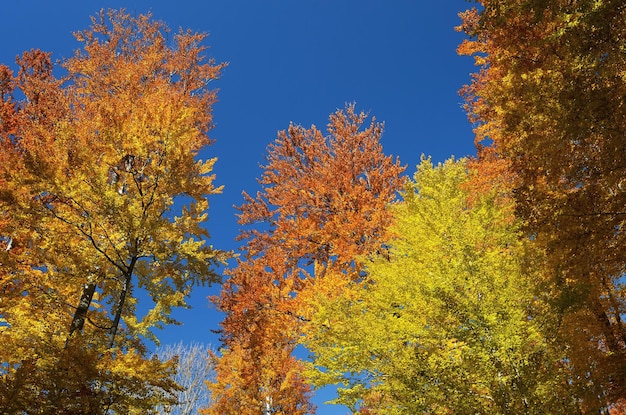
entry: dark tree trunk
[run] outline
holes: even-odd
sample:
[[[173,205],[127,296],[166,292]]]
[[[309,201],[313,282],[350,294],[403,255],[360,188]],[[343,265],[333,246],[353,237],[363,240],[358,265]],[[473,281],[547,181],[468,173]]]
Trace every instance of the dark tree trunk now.
[[[124,306],[126,296],[130,287],[132,276],[132,271],[129,271],[124,279],[124,284],[120,293],[117,310],[113,321],[110,333],[109,342],[109,347],[113,347],[117,331],[121,318],[122,311]]]
[[[88,309],[92,301],[94,293],[96,288],[96,284],[92,282],[89,282],[83,286],[83,289],[79,303],[74,314],[70,328],[69,338],[77,330],[82,332],[84,325]]]

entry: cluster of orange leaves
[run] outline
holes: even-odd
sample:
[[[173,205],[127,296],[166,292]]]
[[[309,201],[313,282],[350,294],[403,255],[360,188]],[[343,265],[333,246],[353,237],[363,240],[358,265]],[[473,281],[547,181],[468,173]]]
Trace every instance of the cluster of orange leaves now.
[[[325,274],[343,275],[344,280],[360,278],[359,258],[382,249],[391,217],[388,207],[393,201],[402,183],[400,175],[404,168],[390,157],[383,154],[380,140],[382,125],[374,121],[362,128],[367,116],[356,112],[353,104],[331,115],[326,136],[314,126],[309,129],[293,125],[281,133],[269,149],[268,161],[260,181],[262,189],[254,198],[244,193],[246,203],[240,207],[240,225],[258,225],[241,233],[247,242],[245,256],[228,272],[229,278],[224,283],[221,296],[213,300],[226,315],[222,323],[223,355],[217,359],[217,378],[211,387],[215,402],[206,414],[238,413],[255,415],[264,410],[279,414],[308,414],[314,410],[310,402],[310,388],[302,374],[303,366],[293,354],[304,324],[308,324],[307,311],[302,299],[308,290],[314,290],[326,283]]]

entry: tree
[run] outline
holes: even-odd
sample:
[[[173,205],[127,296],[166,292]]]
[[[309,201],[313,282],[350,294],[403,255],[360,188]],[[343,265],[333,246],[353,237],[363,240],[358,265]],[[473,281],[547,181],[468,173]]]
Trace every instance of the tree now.
[[[220,296],[214,301],[226,315],[221,325],[223,344],[221,356],[217,356],[216,379],[210,386],[216,403],[205,412],[209,414],[239,413],[244,414],[274,413],[279,414],[305,414],[314,411],[309,401],[310,388],[303,374],[303,365],[293,355],[302,326],[304,311],[300,297],[305,290],[315,290],[316,279],[332,270],[342,274],[344,279],[358,279],[360,267],[355,258],[379,249],[391,219],[387,207],[395,198],[403,168],[390,157],[383,154],[380,142],[383,126],[373,121],[363,128],[367,115],[355,112],[354,104],[331,115],[326,136],[314,126],[308,129],[292,124],[269,148],[268,162],[260,181],[262,189],[254,198],[244,193],[246,202],[240,209],[240,224],[257,225],[242,232],[241,238],[246,240],[245,255],[229,273]]]
[[[2,292],[0,307],[2,351],[0,405],[8,413],[144,413],[158,403],[167,402],[176,388],[170,380],[175,363],[148,359],[142,338],[155,338],[150,329],[174,322],[170,316],[173,307],[186,306],[185,299],[194,285],[218,281],[212,266],[227,255],[205,244],[208,234],[202,226],[207,217],[208,195],[219,193],[210,173],[215,160],[197,161],[198,152],[210,143],[207,133],[212,125],[211,108],[217,97],[207,84],[218,76],[222,66],[203,59],[202,35],[182,31],[172,36],[172,46],[168,45],[169,32],[164,24],[152,21],[149,15],[133,17],[122,11],[110,11],[93,18],[91,29],[75,34],[84,47],[62,63],[65,74],[58,78],[49,53],[28,51],[18,61],[19,71],[15,76],[7,66],[0,67],[0,205],[3,241],[11,246],[0,253]],[[139,294],[154,303],[143,317],[137,311]]]
[[[520,239],[511,203],[497,188],[481,194],[471,193],[466,162],[450,160],[434,167],[428,158],[423,159],[412,181],[406,183],[403,202],[394,205],[395,222],[391,230],[395,237],[388,241],[388,251],[365,261],[365,279],[344,283],[343,290],[335,290],[337,275],[325,275],[329,289],[308,298],[312,310],[302,343],[313,353],[309,372],[316,386],[340,384],[338,402],[367,414],[453,413],[458,414],[511,414],[578,413],[578,402],[570,387],[566,361],[552,343],[548,334],[555,322],[540,299],[534,284],[542,255]]]
[[[220,356],[213,354],[213,358],[216,363],[216,377],[209,385],[214,401],[205,414],[223,414],[236,413],[244,415],[275,414],[311,414],[314,408],[309,404],[310,390],[306,380],[302,375],[303,367],[292,354],[296,344],[294,338],[298,335],[297,300],[293,298],[294,292],[293,282],[281,280],[291,279],[290,270],[285,264],[289,261],[278,248],[266,251],[262,257],[241,262],[229,274],[230,279],[225,282],[223,289],[233,289],[227,296],[223,291],[220,299],[215,299],[221,310],[226,312],[222,335],[223,347]],[[236,292],[232,285],[237,280]]]
[[[578,374],[576,382],[590,389],[585,399],[591,412],[626,395],[626,329],[622,320],[626,307],[623,277],[626,270],[626,257],[623,249],[626,194],[623,190],[626,120],[624,67],[626,63],[623,40],[626,36],[626,10],[621,2],[608,0],[593,1],[481,0],[481,11],[474,9],[462,14],[463,23],[460,29],[470,36],[459,48],[460,53],[474,56],[480,70],[464,91],[470,118],[476,125],[476,140],[505,166],[517,204],[517,214],[527,222],[526,233],[547,250],[549,262],[545,270],[546,291],[550,293],[562,319],[558,335],[571,349],[570,358]]]
[[[210,405],[211,397],[205,382],[213,378],[214,374],[213,362],[209,358],[209,354],[212,350],[211,346],[199,343],[186,344],[181,342],[158,347],[154,354],[160,361],[169,361],[174,358],[177,362],[177,369],[174,381],[182,388],[177,395],[177,404],[160,408],[159,414],[168,415],[189,415],[196,414],[200,408]]]

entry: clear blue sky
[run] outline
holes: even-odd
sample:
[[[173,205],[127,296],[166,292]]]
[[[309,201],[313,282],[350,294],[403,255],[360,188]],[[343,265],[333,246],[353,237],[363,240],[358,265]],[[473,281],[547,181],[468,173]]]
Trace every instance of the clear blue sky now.
[[[351,102],[385,123],[383,145],[385,153],[399,156],[409,175],[413,173],[422,153],[437,161],[474,154],[473,136],[457,92],[469,79],[474,67],[470,58],[457,56],[455,51],[463,36],[452,29],[461,22],[456,14],[472,6],[471,2],[460,0],[425,1],[411,0],[195,0],[161,0],[77,1],[21,0],[3,2],[0,14],[0,63],[14,65],[16,55],[33,47],[53,52],[53,59],[68,58],[79,45],[71,32],[87,28],[93,15],[103,8],[124,8],[135,14],[151,11],[155,18],[164,21],[172,29],[185,28],[208,33],[209,57],[230,63],[214,86],[219,89],[219,100],[214,109],[215,128],[210,136],[217,141],[202,156],[219,158],[216,167],[217,183],[225,185],[224,193],[211,199],[209,226],[213,246],[224,249],[237,249],[235,240],[238,230],[233,205],[242,204],[241,191],[255,192],[267,146],[292,120],[295,124],[325,126],[329,114]],[[158,333],[163,342],[196,341],[218,345],[217,336],[209,331],[218,328],[219,314],[209,306],[206,296],[218,292],[219,286],[208,289],[198,289],[191,299],[193,309],[175,313],[184,324]],[[319,414],[342,414],[347,411],[320,405],[328,394],[324,393],[316,400]]]

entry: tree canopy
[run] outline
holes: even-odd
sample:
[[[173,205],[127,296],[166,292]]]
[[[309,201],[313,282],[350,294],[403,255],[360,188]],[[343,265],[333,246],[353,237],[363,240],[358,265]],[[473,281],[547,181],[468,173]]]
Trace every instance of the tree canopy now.
[[[239,209],[241,256],[211,246],[206,226],[210,197],[221,192],[212,171],[217,158],[201,159],[209,147],[216,93],[210,86],[226,66],[205,58],[205,35],[183,30],[173,32],[150,15],[133,16],[122,10],[101,11],[89,28],[74,34],[81,46],[72,57],[53,63],[50,53],[31,49],[17,58],[15,70],[0,64],[0,410],[7,414],[128,414],[198,412],[208,415],[309,415],[317,411],[311,399],[315,389],[333,384],[339,393],[334,401],[359,414],[626,414],[625,235],[626,6],[617,0],[477,0],[478,6],[462,13],[459,30],[467,35],[457,52],[474,57],[478,70],[461,92],[475,135],[477,156],[434,163],[424,155],[412,179],[403,177],[404,167],[381,149],[383,125],[351,104],[331,114],[325,130],[291,124],[269,145],[257,194],[244,193]],[[226,265],[220,293],[210,299],[223,316],[219,350],[198,347],[149,350],[149,340],[158,345],[157,330],[173,323],[172,310],[185,306],[194,286],[222,282],[216,267]]]
[[[344,279],[358,279],[360,275],[356,257],[380,248],[390,220],[387,205],[393,201],[401,182],[399,176],[403,169],[392,157],[384,155],[380,141],[383,126],[373,120],[367,126],[367,114],[356,112],[354,104],[330,115],[326,136],[314,126],[309,129],[292,125],[269,146],[267,162],[260,183],[264,188],[254,198],[244,193],[246,203],[240,207],[240,224],[247,225],[261,223],[265,227],[245,230],[241,237],[246,240],[245,257],[229,272],[220,297],[215,299],[217,306],[227,314],[222,323],[224,350],[217,363],[215,381],[211,386],[216,403],[206,411],[210,414],[236,413],[247,414],[269,413],[288,414],[308,414],[314,409],[310,403],[310,387],[304,375],[303,364],[293,356],[303,321],[303,311],[300,292],[315,286],[318,278],[327,272],[341,272]]]
[[[496,190],[469,198],[467,162],[450,160],[434,167],[429,159],[423,159],[412,181],[406,183],[402,201],[393,207],[395,219],[387,252],[369,258],[365,263],[366,278],[345,285],[343,290],[330,296],[323,294],[312,297],[313,309],[303,342],[312,353],[310,375],[317,385],[342,384],[337,402],[370,414],[453,413],[460,414],[574,413],[577,403],[574,395],[569,392],[567,368],[558,349],[554,349],[548,334],[554,323],[535,291],[536,264],[542,262],[541,254],[520,239],[510,202]]]
[[[211,109],[216,97],[207,82],[217,78],[223,65],[204,60],[203,35],[180,31],[169,45],[166,26],[145,15],[133,17],[122,11],[109,11],[93,18],[91,28],[75,35],[84,46],[57,68],[47,53],[36,50],[24,53],[18,60],[19,69],[15,75],[7,66],[0,67],[0,206],[4,247],[0,255],[2,290],[0,308],[1,374],[0,405],[6,413],[48,413],[58,407],[69,413],[143,413],[176,388],[168,379],[174,363],[147,359],[142,339],[155,338],[150,329],[172,323],[171,308],[184,306],[193,285],[218,281],[213,266],[227,256],[206,243],[207,196],[219,192],[211,172],[215,160],[195,160],[199,150],[211,143],[207,134],[212,125]],[[153,302],[144,315],[137,313],[139,294]]]
[[[471,121],[476,124],[476,140],[482,149],[482,158],[478,165],[487,177],[496,164],[508,179],[517,204],[517,215],[525,221],[526,234],[546,249],[549,262],[543,271],[545,291],[549,292],[562,320],[557,334],[574,350],[570,357],[577,370],[576,382],[595,385],[585,400],[593,408],[624,397],[626,384],[626,331],[622,320],[626,309],[623,276],[626,270],[626,260],[623,249],[626,194],[623,190],[626,115],[624,101],[626,84],[624,79],[626,24],[626,10],[620,1],[547,1],[531,0],[480,1],[481,10],[473,9],[463,14],[462,30],[471,37],[459,47],[460,53],[474,56],[480,70],[464,90]]]

